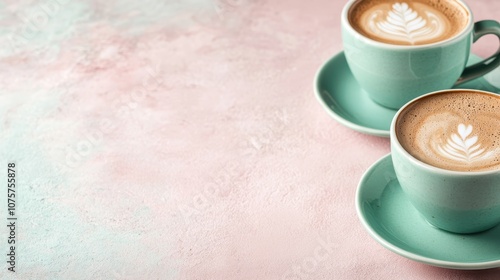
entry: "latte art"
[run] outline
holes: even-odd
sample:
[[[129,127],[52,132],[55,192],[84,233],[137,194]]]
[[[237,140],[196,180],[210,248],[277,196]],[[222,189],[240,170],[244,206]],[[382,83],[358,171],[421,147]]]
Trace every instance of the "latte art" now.
[[[437,152],[442,156],[451,160],[466,163],[464,164],[471,163],[475,161],[493,159],[494,157],[494,151],[492,150],[487,151],[485,148],[481,148],[481,144],[478,140],[478,135],[471,135],[473,129],[472,125],[459,124],[457,130],[458,133],[454,133],[449,137],[444,145],[436,145]]]
[[[473,171],[500,170],[500,132],[498,128],[500,123],[500,95],[489,94],[473,91],[461,90],[426,96],[408,105],[400,114],[396,122],[396,135],[403,148],[415,158],[431,165],[444,169],[460,171]]]
[[[427,0],[408,0],[404,1],[384,0],[360,0],[350,8],[349,20],[354,29],[369,38],[378,41],[386,43],[404,45],[422,45],[445,40],[454,36],[464,29],[468,22],[469,18],[466,10],[456,2],[452,0],[443,0],[439,1]]]
[[[366,26],[369,26],[369,31],[374,35],[388,40],[403,41],[413,44],[423,41],[441,37],[445,32],[445,28],[447,25],[446,18],[442,16],[436,11],[424,11],[424,15],[419,15],[416,11],[412,10],[408,3],[394,3],[392,9],[387,12],[382,9],[375,10],[367,18]]]

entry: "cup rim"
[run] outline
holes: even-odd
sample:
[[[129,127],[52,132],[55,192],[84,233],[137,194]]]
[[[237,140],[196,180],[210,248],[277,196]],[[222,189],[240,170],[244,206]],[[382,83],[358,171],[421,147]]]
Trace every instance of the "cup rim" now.
[[[410,105],[422,99],[432,95],[438,95],[443,93],[458,92],[465,92],[463,91],[481,93],[500,98],[500,95],[492,92],[482,90],[472,89],[445,89],[431,92],[420,96],[408,102],[399,109],[394,116],[391,122],[390,131],[390,139],[391,147],[395,148],[414,164],[424,169],[438,173],[451,175],[458,176],[480,176],[496,174],[500,174],[500,169],[489,170],[481,171],[464,171],[450,170],[439,167],[434,166],[424,162],[416,158],[407,151],[401,144],[397,136],[395,127],[397,120],[403,111]]]
[[[468,12],[469,16],[468,18],[469,20],[465,28],[457,34],[445,40],[440,41],[426,44],[416,45],[401,45],[385,43],[374,40],[369,38],[362,34],[352,27],[349,21],[349,11],[353,4],[363,0],[349,0],[344,6],[341,15],[341,23],[348,31],[354,33],[358,38],[362,38],[365,43],[378,47],[391,49],[396,50],[402,50],[421,49],[430,48],[438,46],[444,46],[455,43],[457,41],[459,41],[469,34],[472,30],[474,25],[474,19],[473,14],[470,8],[466,3],[461,0],[454,0],[460,5]]]

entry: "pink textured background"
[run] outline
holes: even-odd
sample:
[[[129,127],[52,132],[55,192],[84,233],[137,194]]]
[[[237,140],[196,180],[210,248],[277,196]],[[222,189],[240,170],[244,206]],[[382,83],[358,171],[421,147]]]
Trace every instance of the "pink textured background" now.
[[[108,279],[470,279],[499,276],[500,270],[460,271],[437,268],[411,261],[386,250],[370,237],[362,227],[355,212],[354,199],[357,184],[364,171],[379,158],[389,152],[389,140],[358,133],[342,126],[329,117],[314,98],[312,85],[315,72],[324,61],[342,50],[339,15],[345,1],[303,0],[109,1],[61,1],[45,22],[41,16],[37,31],[25,32],[32,20],[48,1],[7,1],[1,12],[2,30],[0,40],[6,46],[0,55],[1,114],[0,141],[2,165],[14,160],[18,165],[19,187],[18,271],[15,276],[2,267],[1,279]],[[490,18],[500,20],[500,1],[468,1],[476,20]],[[475,53],[484,57],[496,48],[496,40],[488,38],[474,47]],[[8,236],[5,227],[1,227],[0,236]]]

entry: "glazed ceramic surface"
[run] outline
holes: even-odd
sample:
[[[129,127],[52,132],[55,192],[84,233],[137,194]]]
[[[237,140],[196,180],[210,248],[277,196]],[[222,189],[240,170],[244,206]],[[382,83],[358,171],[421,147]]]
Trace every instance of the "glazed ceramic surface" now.
[[[355,0],[350,0],[343,9],[341,22],[343,45],[349,67],[357,81],[373,100],[386,107],[397,109],[418,96],[430,92],[450,88],[458,81],[461,83],[485,74],[495,69],[500,63],[500,52],[497,51],[495,60],[477,64],[464,70],[468,59],[472,43],[487,34],[494,34],[500,38],[500,24],[492,20],[478,22],[474,24],[472,20],[472,13],[464,2],[462,7],[467,10],[470,17],[463,31],[451,38],[431,44],[406,46],[383,43],[365,37],[356,31],[349,22],[348,12]]]
[[[398,140],[396,124],[398,118],[406,108],[424,98],[431,98],[436,95],[450,92],[458,95],[462,91],[455,89],[426,94],[410,102],[398,111],[393,120],[390,131],[390,138],[392,158],[397,176],[403,190],[413,204],[425,217],[428,222],[440,228],[459,233],[472,233],[486,230],[500,223],[500,170],[496,169],[485,171],[453,171],[435,167],[417,159],[404,149]],[[496,94],[483,91],[475,91],[479,94],[495,96]],[[471,143],[468,139],[467,143]]]
[[[317,72],[314,83],[314,89],[316,97],[327,113],[340,123],[354,130],[367,134],[385,137],[389,137],[389,130],[391,122],[397,110],[391,109],[381,106],[368,97],[368,95],[360,86],[351,73],[346,61],[344,52],[340,52],[328,60],[321,66]],[[467,88],[485,90],[495,92],[500,92],[500,84],[495,87],[482,77],[476,79],[453,88]],[[469,60],[469,64],[477,63],[482,59],[471,53]],[[500,74],[500,69],[494,70],[487,78]],[[495,80],[491,78],[488,80]]]
[[[370,235],[383,246],[396,253],[413,260],[435,266],[458,269],[486,269],[500,266],[500,238],[500,226],[477,234],[455,234],[437,228],[429,224],[413,206],[404,194],[396,177],[390,153],[376,162],[365,172],[358,186],[356,197],[356,208],[361,222]]]

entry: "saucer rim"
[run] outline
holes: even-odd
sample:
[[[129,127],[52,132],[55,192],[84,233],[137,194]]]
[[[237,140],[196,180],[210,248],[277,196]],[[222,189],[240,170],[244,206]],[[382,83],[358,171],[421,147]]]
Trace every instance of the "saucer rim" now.
[[[330,116],[339,123],[344,126],[353,130],[364,134],[387,138],[390,138],[390,129],[379,129],[365,126],[354,122],[347,119],[336,113],[334,109],[332,109],[322,97],[319,85],[320,77],[324,71],[326,71],[328,65],[343,56],[345,57],[345,52],[342,50],[324,61],[321,65],[316,71],[313,82],[314,93],[316,98],[326,112]],[[471,52],[470,51],[468,63],[470,63],[471,59],[480,59],[482,58]],[[387,108],[375,103],[376,105],[391,111],[395,115],[398,110],[390,108]],[[449,89],[461,89],[465,87],[460,86],[456,87],[454,86]],[[350,71],[349,67],[346,71]],[[476,81],[477,79],[472,80]]]
[[[412,260],[434,266],[445,268],[465,270],[478,270],[496,268],[500,267],[500,257],[498,260],[481,262],[463,262],[447,261],[424,256],[405,250],[390,242],[382,236],[373,228],[368,220],[367,220],[365,211],[363,209],[362,205],[365,200],[363,200],[363,192],[367,187],[367,181],[371,175],[379,169],[382,163],[392,159],[391,152],[379,159],[368,168],[363,174],[357,186],[355,203],[357,215],[363,226],[368,232],[370,236],[376,240],[380,244],[387,249],[395,253]],[[386,184],[383,188],[387,186]]]
[[[320,77],[330,63],[332,63],[340,57],[344,56],[344,51],[341,51],[336,54],[332,56],[324,62],[316,72],[314,80],[314,89],[316,98],[331,117],[341,124],[349,128],[354,130],[365,134],[388,138],[390,135],[389,130],[379,129],[367,127],[350,121],[337,114],[334,110],[330,108],[326,102],[322,97],[319,85],[319,81]],[[387,108],[390,110],[394,111],[394,114],[398,111],[393,109]]]

